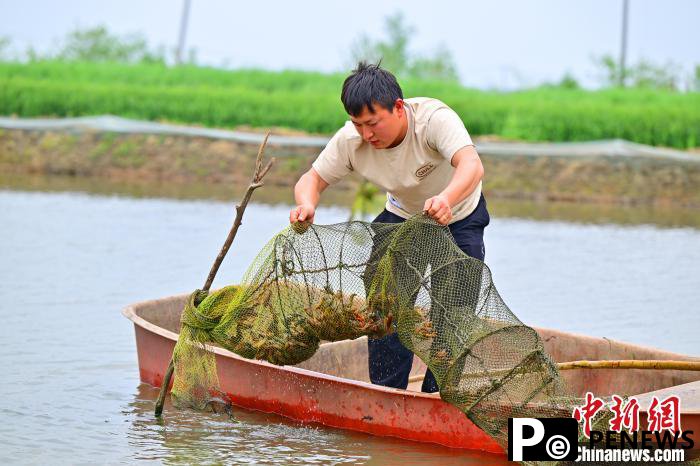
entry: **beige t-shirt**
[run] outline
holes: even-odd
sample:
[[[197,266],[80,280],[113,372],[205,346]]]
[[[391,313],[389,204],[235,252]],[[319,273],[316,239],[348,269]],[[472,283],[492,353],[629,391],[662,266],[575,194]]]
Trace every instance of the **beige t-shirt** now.
[[[453,155],[460,149],[473,143],[463,123],[457,114],[444,103],[436,99],[420,97],[405,99],[409,127],[404,140],[395,147],[387,149],[376,149],[362,139],[351,121],[347,122],[332,138],[312,165],[323,180],[332,185],[353,170],[387,192],[386,210],[407,219],[414,214],[422,212],[425,200],[438,194],[450,183],[455,170],[450,163]],[[471,194],[453,208],[453,222],[465,218],[476,208],[481,194],[481,181]]]

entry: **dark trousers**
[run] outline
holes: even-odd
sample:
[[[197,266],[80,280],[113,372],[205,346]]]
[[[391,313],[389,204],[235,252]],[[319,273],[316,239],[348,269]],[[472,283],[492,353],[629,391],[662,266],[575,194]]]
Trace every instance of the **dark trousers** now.
[[[407,387],[410,370],[413,362],[413,353],[400,342],[398,335],[394,332],[386,337],[377,339],[368,338],[369,371],[370,379],[373,384],[403,389]],[[485,248],[483,238],[484,229],[489,224],[490,219],[485,200],[482,194],[476,209],[470,215],[463,219],[448,225],[457,246],[466,254],[483,262],[485,255]],[[402,223],[405,219],[385,210],[373,220],[377,223]],[[422,392],[438,392],[438,387],[434,377],[430,370],[427,370],[422,386]]]

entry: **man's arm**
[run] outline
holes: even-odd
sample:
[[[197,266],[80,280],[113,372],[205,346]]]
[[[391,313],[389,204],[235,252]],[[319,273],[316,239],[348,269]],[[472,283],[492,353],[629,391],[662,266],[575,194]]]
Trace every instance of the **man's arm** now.
[[[315,214],[315,210],[320,198],[321,193],[329,186],[320,176],[313,167],[303,175],[296,184],[294,190],[296,205],[290,212],[290,223],[294,223],[298,221],[306,221],[313,223]]]
[[[446,188],[438,195],[426,200],[423,210],[441,224],[446,225],[452,220],[452,208],[471,194],[482,179],[484,174],[484,169],[482,163],[478,154],[473,146],[467,146],[458,150],[452,157],[451,163],[456,169],[450,182]]]

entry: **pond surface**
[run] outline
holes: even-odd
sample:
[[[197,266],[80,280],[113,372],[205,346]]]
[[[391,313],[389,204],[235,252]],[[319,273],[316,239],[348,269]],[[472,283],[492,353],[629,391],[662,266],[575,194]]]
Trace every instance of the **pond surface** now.
[[[309,464],[410,464],[427,461],[445,464],[498,464],[502,461],[490,456],[318,427],[303,426],[276,416],[234,409],[231,415],[167,410],[163,423],[156,422],[151,414],[157,390],[139,383],[133,329],[119,312],[128,303],[187,292],[201,286],[233,220],[234,212],[231,201],[153,198],[147,189],[137,197],[119,190],[92,189],[100,193],[65,192],[72,187],[50,188],[6,182],[0,193],[0,307],[3,379],[0,388],[0,463],[119,463],[147,460],[160,463]],[[525,323],[633,342],[683,353],[700,354],[700,230],[693,215],[683,212],[624,209],[620,207],[588,208],[577,218],[576,209],[550,205],[491,201],[492,222],[486,232],[486,258],[499,291],[512,310]],[[266,203],[251,204],[233,247],[213,286],[238,282],[253,256],[273,234],[285,227],[290,196],[287,189],[278,199],[260,196]],[[320,224],[347,220],[347,208],[324,206],[316,217]]]

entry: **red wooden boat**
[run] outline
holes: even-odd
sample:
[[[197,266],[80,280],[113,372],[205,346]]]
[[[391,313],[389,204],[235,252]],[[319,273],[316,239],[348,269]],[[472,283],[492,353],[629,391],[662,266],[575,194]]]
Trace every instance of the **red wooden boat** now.
[[[440,399],[439,395],[420,393],[420,382],[413,382],[406,391],[372,385],[368,379],[366,339],[362,339],[322,344],[318,352],[309,360],[296,366],[277,366],[261,361],[245,359],[219,347],[211,347],[217,358],[218,373],[221,386],[235,404],[242,407],[281,415],[298,421],[423,442],[431,442],[450,447],[504,454],[502,448],[456,408]],[[700,372],[673,370],[605,369],[592,370],[581,369],[562,372],[572,390],[581,396],[588,390],[598,396],[614,394],[640,394],[640,406],[646,407],[651,396],[680,395],[682,404],[682,429],[700,432]],[[123,314],[134,323],[141,381],[157,387],[161,386],[177,337],[181,312],[187,296],[182,295],[138,303],[124,309]],[[698,361],[697,358],[641,346],[547,329],[537,329],[547,350],[557,362],[581,360],[649,359]],[[411,375],[423,374],[426,368],[416,357]],[[693,436],[696,446],[693,453],[697,453],[700,440]]]

